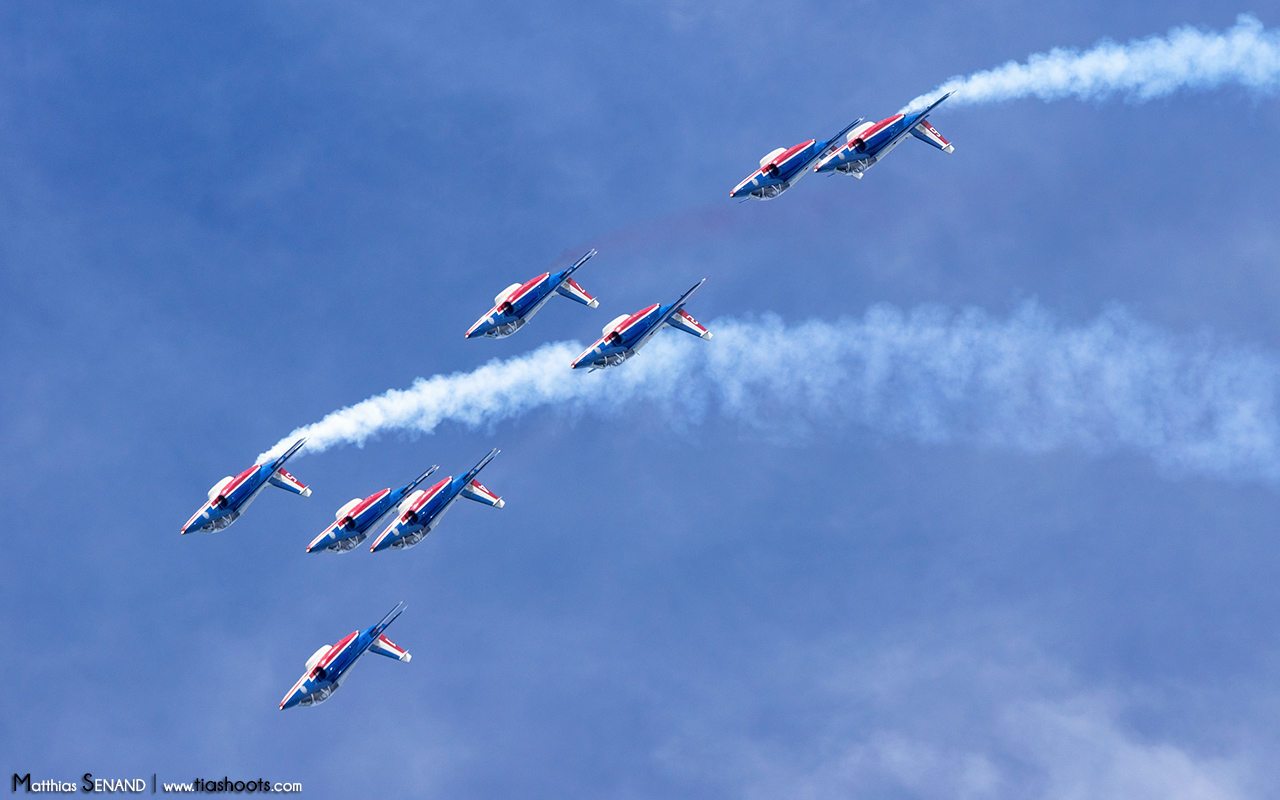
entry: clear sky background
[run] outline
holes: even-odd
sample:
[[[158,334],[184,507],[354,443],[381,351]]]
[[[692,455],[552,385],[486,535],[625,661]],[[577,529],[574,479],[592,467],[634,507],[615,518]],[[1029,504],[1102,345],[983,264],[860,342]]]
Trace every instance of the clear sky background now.
[[[215,480],[243,469],[290,430],[373,394],[561,340],[592,341],[603,323],[710,278],[688,308],[701,321],[775,313],[790,323],[862,315],[870,305],[974,307],[1002,320],[1030,299],[1069,328],[1118,307],[1162,330],[1280,355],[1278,100],[1231,87],[1140,103],[1031,100],[939,111],[932,121],[957,147],[951,157],[909,141],[861,180],[809,178],[775,202],[736,205],[726,195],[770,149],[833,133],[857,116],[880,119],[946,79],[1053,48],[1161,34],[1183,23],[1225,30],[1241,11],[1278,26],[1277,9],[1211,3],[736,3],[684,0],[606,4],[11,4],[0,11],[0,503],[6,523],[0,598],[0,775],[301,780],[307,796],[485,798],[1264,798],[1280,793],[1280,546],[1275,484],[1175,473],[1126,448],[1034,452],[965,443],[920,443],[833,418],[796,424],[784,404],[755,426],[713,411],[692,421],[643,400],[576,414],[546,408],[480,431],[449,424],[430,437],[390,436],[290,462],[312,498],[268,490],[233,528],[214,536],[177,535]],[[406,552],[305,555],[303,549],[346,500],[406,482],[432,463],[455,475],[496,445],[504,451],[482,476],[508,507],[459,506],[424,543]],[[276,707],[315,648],[375,622],[400,599],[409,607],[387,634],[415,656],[409,665],[370,656],[325,705],[283,713]],[[461,336],[501,289],[596,246],[601,252],[577,276],[601,309],[556,300],[511,339],[467,341]]]

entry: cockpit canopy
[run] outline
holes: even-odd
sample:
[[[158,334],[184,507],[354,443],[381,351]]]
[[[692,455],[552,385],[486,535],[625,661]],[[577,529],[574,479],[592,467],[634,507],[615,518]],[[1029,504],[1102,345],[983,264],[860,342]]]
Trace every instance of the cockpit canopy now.
[[[307,660],[305,669],[309,672],[331,649],[331,645],[325,645],[322,646]]]
[[[764,168],[778,156],[786,152],[786,148],[781,147],[772,151],[760,159],[759,165],[762,170]]]

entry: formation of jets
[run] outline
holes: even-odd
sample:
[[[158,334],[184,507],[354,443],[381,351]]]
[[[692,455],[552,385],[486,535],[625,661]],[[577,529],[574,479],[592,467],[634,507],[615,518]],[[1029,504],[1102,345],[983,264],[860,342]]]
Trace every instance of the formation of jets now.
[[[328,527],[307,546],[306,552],[311,553],[327,551],[344,552],[353,549],[365,539],[369,531],[421,483],[439,467],[433,466],[412,482],[395,490],[387,488],[363,499],[356,498],[339,508],[335,515],[335,522]]]
[[[920,112],[910,115],[897,114],[874,123],[857,120],[826,141],[809,140],[788,148],[777,148],[760,159],[759,168],[729,192],[732,198],[768,200],[779,196],[810,171],[847,174],[860,179],[864,172],[894,149],[909,134],[949,154],[955,149],[927,120],[928,114],[949,97],[948,93]]]
[[[463,476],[443,478],[425,490],[416,488],[439,468],[433,466],[399,489],[385,488],[364,498],[354,498],[336,511],[334,521],[307,545],[306,553],[349,551],[360,545],[382,520],[392,519],[370,545],[370,552],[409,548],[423,541],[460,497],[501,509],[506,503],[477,480],[478,474],[500,451],[493,449]],[[732,198],[767,200],[779,196],[809,172],[848,174],[858,178],[910,135],[948,154],[955,149],[927,120],[928,115],[951,94],[947,94],[916,114],[897,114],[874,123],[857,120],[826,141],[810,140],[789,148],[778,148],[761,159],[759,168],[730,192]],[[672,303],[652,304],[631,314],[621,314],[603,327],[601,337],[570,364],[571,369],[592,371],[618,366],[632,357],[663,328],[670,327],[709,341],[713,334],[683,308],[705,281],[705,277]],[[306,663],[306,671],[278,705],[282,709],[322,703],[339,687],[356,660],[367,651],[405,662],[411,660],[408,652],[391,642],[383,633],[405,608],[401,602],[378,623],[318,649]],[[571,276],[597,253],[593,248],[565,270],[543,273],[523,283],[513,283],[494,298],[494,306],[464,333],[466,338],[504,338],[521,329],[554,296],[561,295],[595,310],[600,303]],[[270,464],[255,464],[236,476],[223,478],[209,490],[207,502],[182,526],[181,533],[222,531],[235,522],[268,484],[308,498],[312,490],[284,469],[284,464],[305,445],[301,438]]]

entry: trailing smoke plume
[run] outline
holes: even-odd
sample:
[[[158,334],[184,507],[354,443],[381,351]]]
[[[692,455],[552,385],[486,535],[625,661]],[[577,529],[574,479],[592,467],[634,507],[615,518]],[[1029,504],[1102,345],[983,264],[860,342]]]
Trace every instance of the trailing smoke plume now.
[[[982,104],[1035,96],[1047,101],[1072,96],[1082,99],[1102,99],[1118,93],[1138,102],[1168,95],[1180,89],[1211,89],[1232,82],[1259,92],[1273,92],[1280,84],[1280,31],[1266,30],[1255,16],[1240,15],[1235,26],[1224,32],[1206,32],[1190,27],[1172,29],[1167,37],[1154,36],[1121,45],[1104,39],[1088,51],[1060,48],[1032,55],[1024,65],[1013,61],[990,70],[952,78],[932,92],[917,98],[903,108],[904,112],[921,109],[945,92],[957,92],[947,105]]]
[[[716,338],[707,343],[670,330],[652,341],[641,355],[616,369],[586,374],[568,369],[581,347],[575,343],[551,343],[522,356],[493,361],[473,371],[418,380],[407,390],[392,390],[333,413],[286,436],[260,459],[272,458],[300,436],[309,436],[306,451],[314,452],[394,431],[429,433],[445,422],[483,428],[546,406],[597,415],[633,414],[655,407],[680,424],[694,424],[710,413],[762,429],[832,431],[854,425],[923,442],[964,442],[1036,453],[1069,446],[1095,452],[1140,451],[1168,470],[1271,481],[1280,478],[1279,360],[1264,354],[1217,344],[1207,335],[1177,338],[1115,309],[1083,328],[1064,328],[1032,303],[1002,321],[974,309],[957,314],[931,306],[907,314],[888,306],[873,307],[863,318],[787,325],[772,315],[756,321],[721,319],[708,324]]]

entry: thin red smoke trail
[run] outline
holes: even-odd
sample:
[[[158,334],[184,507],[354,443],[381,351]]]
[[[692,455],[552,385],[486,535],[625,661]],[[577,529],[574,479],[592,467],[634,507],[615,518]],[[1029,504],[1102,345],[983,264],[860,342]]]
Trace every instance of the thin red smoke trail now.
[[[703,206],[679,210],[588,238],[579,244],[566,248],[558,258],[557,265],[563,262],[571,263],[592,247],[604,252],[646,255],[655,251],[734,234],[744,223],[742,216],[733,205],[708,204]]]

